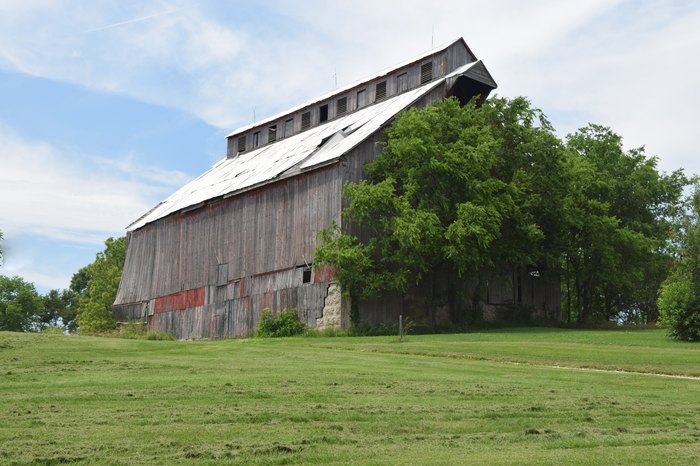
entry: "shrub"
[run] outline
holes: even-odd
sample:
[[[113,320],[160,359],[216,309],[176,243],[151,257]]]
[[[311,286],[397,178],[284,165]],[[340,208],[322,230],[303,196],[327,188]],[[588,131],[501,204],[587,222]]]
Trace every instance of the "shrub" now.
[[[257,337],[283,337],[303,334],[306,326],[298,319],[297,311],[294,307],[293,309],[284,310],[277,314],[273,314],[270,309],[264,309],[260,320],[257,327],[256,334]]]
[[[659,323],[668,329],[668,334],[679,340],[694,341],[700,341],[700,298],[692,283],[691,277],[679,270],[672,274],[662,287],[658,303],[660,316]]]

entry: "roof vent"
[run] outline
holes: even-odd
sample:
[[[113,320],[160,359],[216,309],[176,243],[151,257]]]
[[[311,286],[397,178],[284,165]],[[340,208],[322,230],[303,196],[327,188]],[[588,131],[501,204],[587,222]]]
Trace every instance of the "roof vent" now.
[[[347,97],[342,97],[337,100],[336,107],[336,114],[337,116],[344,115],[347,111]]]
[[[302,131],[310,128],[311,124],[311,113],[312,112],[308,111],[304,113],[303,113],[301,117],[301,129]]]
[[[380,101],[386,98],[386,81],[382,81],[382,82],[377,83],[375,89],[375,101]]]
[[[427,83],[428,82],[432,80],[432,61],[421,65],[421,84]]]

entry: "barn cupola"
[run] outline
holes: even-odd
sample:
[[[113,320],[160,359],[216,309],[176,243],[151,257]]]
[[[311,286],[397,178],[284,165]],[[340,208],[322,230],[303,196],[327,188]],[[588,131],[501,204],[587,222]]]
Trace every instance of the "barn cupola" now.
[[[274,143],[358,111],[437,80],[446,78],[466,64],[477,62],[476,57],[461,38],[445,46],[436,48],[399,65],[383,71],[361,81],[334,91],[326,95],[274,116],[236,130],[227,136],[227,159],[256,151],[269,144]],[[472,70],[466,75],[452,78],[448,85],[455,96],[464,103],[477,94],[485,98],[496,85],[483,65],[479,62],[476,67],[481,71]]]

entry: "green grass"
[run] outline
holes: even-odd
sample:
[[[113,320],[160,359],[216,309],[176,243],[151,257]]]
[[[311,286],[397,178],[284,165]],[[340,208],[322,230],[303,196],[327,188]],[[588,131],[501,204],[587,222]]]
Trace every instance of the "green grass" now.
[[[154,341],[53,335],[0,333],[0,464],[53,464],[69,462],[116,464],[222,463],[257,464],[321,463],[326,464],[700,464],[700,379],[669,378],[651,374],[700,376],[700,345],[667,340],[662,331],[587,331],[544,328],[488,331],[468,334],[411,336],[402,344],[394,337],[332,338],[302,338],[197,342]],[[592,371],[587,369],[645,372],[634,374]]]

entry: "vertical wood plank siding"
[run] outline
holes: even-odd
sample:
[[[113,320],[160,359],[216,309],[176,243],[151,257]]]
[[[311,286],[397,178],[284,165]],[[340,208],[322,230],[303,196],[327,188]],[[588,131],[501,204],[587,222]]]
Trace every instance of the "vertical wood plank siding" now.
[[[173,215],[128,234],[128,244],[124,272],[115,303],[115,315],[126,319],[143,317],[149,304],[170,296],[148,318],[151,327],[175,334],[179,338],[215,338],[247,336],[253,333],[262,309],[268,307],[275,311],[297,306],[301,319],[312,326],[321,315],[331,277],[311,283],[302,283],[303,267],[313,262],[317,231],[340,219],[342,185],[338,163],[227,199],[219,200],[194,211]],[[202,288],[206,288],[205,304],[180,309],[187,293]],[[224,270],[227,274],[225,284],[220,286]]]

